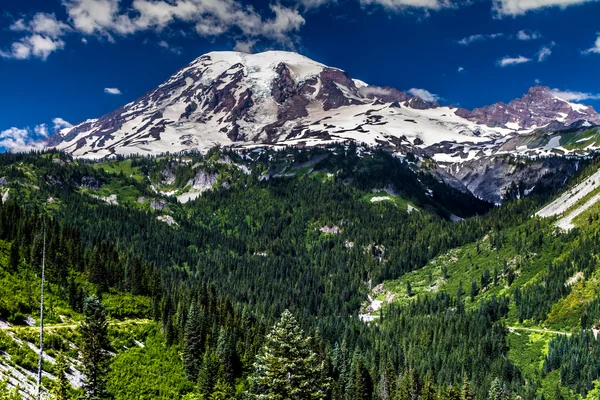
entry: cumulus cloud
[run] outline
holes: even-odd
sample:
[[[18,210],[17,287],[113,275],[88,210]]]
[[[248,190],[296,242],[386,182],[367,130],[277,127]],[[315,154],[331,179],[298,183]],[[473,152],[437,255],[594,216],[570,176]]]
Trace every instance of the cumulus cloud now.
[[[387,96],[392,94],[392,90],[385,88],[377,86],[365,86],[359,88],[359,92],[364,96],[366,97],[375,96]]]
[[[11,152],[26,152],[32,150],[40,150],[44,148],[44,140],[51,134],[49,126],[46,124],[40,124],[31,128],[27,127],[23,128],[12,127],[0,132],[0,147]],[[71,124],[62,118],[57,117],[57,118],[52,119],[52,132],[56,132],[62,129],[73,126]]]
[[[551,42],[551,43],[545,46],[542,46],[536,55],[537,59],[538,62],[542,62],[546,60],[552,53],[552,48],[555,46],[555,42]]]
[[[234,51],[251,54],[257,42],[257,40],[240,40],[242,41],[237,41],[234,48]]]
[[[120,95],[123,93],[117,88],[104,88],[104,93],[112,95]]]
[[[71,128],[73,125],[67,121],[62,118],[58,117],[52,120],[54,133],[55,132],[65,128]]]
[[[63,22],[57,20],[55,14],[37,13],[28,22],[24,19],[20,19],[16,21],[10,26],[10,30],[17,32],[23,32],[34,33],[53,38],[61,37],[71,29],[68,25]]]
[[[15,152],[25,152],[34,149],[38,149],[42,147],[37,140],[31,137],[31,131],[28,129],[21,129],[13,127],[0,132],[0,148],[4,148],[6,151]]]
[[[588,100],[600,100],[600,94],[587,93],[583,92],[573,91],[565,91],[557,89],[552,89],[553,94],[558,97],[564,100],[569,101],[573,101],[578,102]]]
[[[27,35],[12,43],[9,49],[5,50],[0,50],[0,57],[21,60],[32,58],[39,58],[45,61],[51,53],[64,48],[65,43],[61,38],[70,31],[70,27],[66,24],[57,20],[54,14],[36,13],[30,20],[20,19],[14,22],[9,28],[11,31],[24,33]]]
[[[523,15],[530,11],[535,11],[550,7],[556,7],[565,8],[570,6],[583,4],[589,2],[598,1],[596,0],[493,0],[493,11],[497,17],[512,16],[516,16]]]
[[[488,40],[491,40],[502,37],[505,35],[502,33],[495,33],[493,34],[475,34],[464,38],[458,41],[459,44],[466,46],[476,42],[480,42]]]
[[[435,10],[439,10],[439,9],[452,7],[455,5],[449,0],[360,0],[361,5],[378,5],[393,11],[400,11],[413,8],[416,9]]]
[[[530,62],[533,60],[531,59],[523,56],[513,57],[507,56],[498,60],[498,65],[502,67],[506,67],[508,66],[521,64]]]
[[[65,47],[63,37],[69,33],[78,33],[83,36],[81,40],[85,44],[91,35],[113,42],[119,37],[146,31],[160,32],[173,24],[185,24],[203,37],[211,37],[227,34],[238,38],[241,43],[262,40],[269,40],[288,48],[293,48],[297,39],[296,34],[306,22],[296,5],[290,8],[275,1],[266,13],[260,13],[250,4],[245,4],[240,0],[135,0],[126,5],[120,0],[61,0],[68,16],[68,23],[57,20],[54,14],[37,13],[31,19],[19,19],[10,26],[11,30],[24,33],[25,35],[0,52],[0,57],[18,59],[40,58],[45,60],[50,54]],[[332,0],[298,0],[305,5],[305,9],[333,2]],[[159,46],[179,54],[181,49],[170,47],[166,42],[160,41]]]
[[[287,45],[291,43],[290,35],[301,27],[306,22],[297,9],[286,7],[278,3],[273,4],[269,7],[274,17],[265,18],[252,7],[244,5],[236,0],[176,0],[172,1],[156,0],[134,0],[129,9],[122,8],[119,0],[63,0],[69,19],[76,30],[87,35],[101,35],[113,41],[115,35],[127,35],[142,31],[151,30],[159,32],[173,23],[180,22],[192,24],[199,35],[206,36],[216,36],[234,30],[247,37],[263,37]]]
[[[437,101],[441,99],[440,96],[439,96],[428,91],[428,90],[416,88],[411,88],[413,89],[408,90],[408,93],[413,96],[418,97],[427,102],[433,102]]]
[[[517,34],[516,36],[518,40],[524,41],[528,41],[540,39],[542,36],[538,31],[534,32],[527,30],[520,30]]]
[[[590,54],[593,53],[600,54],[600,33],[599,33],[593,46],[582,53],[586,54]]]

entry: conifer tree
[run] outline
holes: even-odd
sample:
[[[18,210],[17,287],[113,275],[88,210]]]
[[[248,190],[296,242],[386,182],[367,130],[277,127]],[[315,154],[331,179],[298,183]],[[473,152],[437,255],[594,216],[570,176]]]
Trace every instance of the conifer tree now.
[[[250,378],[250,398],[265,400],[281,400],[288,399],[292,400],[319,399],[325,398],[329,384],[323,378],[324,363],[317,359],[317,355],[310,347],[311,338],[305,336],[292,314],[287,309],[282,315],[280,320],[266,337],[266,343],[258,355],[254,364],[254,371]]]
[[[61,351],[56,358],[56,362],[55,366],[57,379],[54,386],[52,390],[52,400],[68,400],[69,396],[68,391],[70,387],[70,384],[67,378],[66,373],[69,368],[65,356]]]
[[[235,400],[235,390],[225,379],[221,378],[216,383],[212,393],[209,398],[211,400]]]
[[[110,356],[108,350],[110,345],[108,337],[106,313],[103,305],[97,297],[90,297],[86,299],[84,306],[84,319],[79,328],[82,339],[81,349],[80,349],[83,367],[84,379],[83,389],[84,389],[84,399],[91,400],[106,399],[111,397],[106,388],[107,377],[109,369]]]
[[[475,400],[475,396],[471,388],[471,386],[469,380],[465,377],[462,388],[461,395],[461,400]]]
[[[202,362],[198,374],[198,389],[201,396],[205,399],[209,399],[219,378],[223,379],[221,376],[221,365],[218,356],[209,348],[207,348],[202,359]]]
[[[186,374],[189,380],[193,381],[197,380],[199,368],[201,360],[202,350],[204,343],[202,329],[202,325],[198,311],[194,302],[192,302],[185,327],[183,349],[183,361]]]
[[[433,381],[430,374],[427,374],[421,395],[421,400],[435,400],[436,398],[436,392]]]
[[[10,248],[10,262],[9,260],[10,269],[15,272],[18,270],[20,259],[20,252],[19,245],[17,241],[18,240],[14,240],[11,245]]]
[[[508,400],[510,397],[508,392],[501,382],[499,378],[495,378],[492,383],[490,389],[488,393],[488,400]]]
[[[357,366],[354,370],[354,374],[353,378],[354,384],[354,394],[351,398],[358,400],[371,400],[373,396],[373,382],[371,376],[362,359],[360,359]]]

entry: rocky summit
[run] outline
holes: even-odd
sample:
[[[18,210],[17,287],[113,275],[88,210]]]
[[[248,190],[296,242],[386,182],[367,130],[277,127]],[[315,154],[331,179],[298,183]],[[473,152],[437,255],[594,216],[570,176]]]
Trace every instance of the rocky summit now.
[[[569,166],[557,169],[537,160],[547,157],[585,156],[600,146],[598,131],[600,116],[593,108],[561,98],[561,93],[544,86],[533,87],[522,98],[472,110],[439,105],[390,87],[374,86],[353,78],[340,69],[327,66],[293,52],[269,51],[257,54],[234,52],[212,52],[198,58],[150,92],[106,115],[62,130],[48,139],[46,145],[83,158],[99,159],[116,155],[153,155],[206,150],[217,145],[235,148],[326,145],[338,142],[352,141],[374,147],[383,147],[402,157],[410,155],[423,162],[442,179],[489,201],[500,202],[507,187],[516,182],[509,163],[502,157],[515,156],[533,160],[537,165],[530,174],[518,174],[532,186],[557,171],[575,171],[575,162],[568,158],[550,163]],[[555,179],[562,182],[565,174],[561,172]]]

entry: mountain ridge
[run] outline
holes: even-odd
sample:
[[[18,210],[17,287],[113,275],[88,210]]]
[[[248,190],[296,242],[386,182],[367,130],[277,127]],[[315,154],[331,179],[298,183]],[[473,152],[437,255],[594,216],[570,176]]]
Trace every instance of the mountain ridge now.
[[[409,147],[425,147],[446,142],[464,143],[489,141],[506,137],[512,132],[527,133],[554,122],[565,128],[579,121],[593,125],[600,124],[600,117],[593,108],[566,101],[556,96],[549,87],[535,86],[520,99],[469,110],[429,102],[393,88],[371,85],[351,77],[341,69],[333,68],[292,52],[270,51],[265,53],[212,52],[197,58],[152,91],[106,115],[60,131],[47,142],[48,147],[54,147],[81,157],[99,158],[115,154],[149,153],[156,154],[167,151],[204,150],[214,145],[243,146],[258,144],[274,144],[311,145],[343,140],[354,140],[371,144],[384,144],[395,148],[402,142]]]

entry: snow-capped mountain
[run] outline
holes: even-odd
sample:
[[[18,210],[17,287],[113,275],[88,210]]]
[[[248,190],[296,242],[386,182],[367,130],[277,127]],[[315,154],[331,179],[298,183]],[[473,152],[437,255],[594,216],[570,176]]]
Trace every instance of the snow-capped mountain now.
[[[235,52],[213,52],[199,57],[155,89],[136,100],[98,119],[93,119],[63,130],[49,140],[48,145],[82,157],[99,158],[113,154],[156,154],[208,148],[217,144],[229,146],[245,146],[261,144],[311,145],[350,139],[373,145],[388,145],[400,152],[432,148],[434,155],[440,153],[439,161],[451,161],[452,149],[460,147],[458,160],[473,158],[463,154],[491,154],[501,149],[497,141],[503,141],[515,132],[520,135],[552,123],[567,125],[580,120],[593,124],[600,123],[600,118],[592,108],[564,101],[553,95],[548,88],[535,87],[520,100],[469,111],[427,102],[392,88],[375,86],[351,78],[342,70],[326,66],[295,53],[275,51],[256,54],[247,54]]]
[[[559,94],[547,87],[541,86],[534,86],[522,98],[513,100],[507,104],[499,103],[489,106],[475,109],[471,111],[463,109],[457,110],[456,114],[475,122],[482,123],[492,127],[507,127],[514,130],[540,128],[546,127],[550,123],[560,123],[564,126],[568,126],[579,121],[587,121],[595,125],[600,125],[600,116],[592,107],[570,102],[561,98]],[[555,126],[560,129],[560,124]]]

